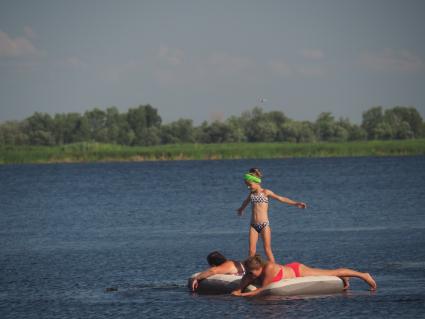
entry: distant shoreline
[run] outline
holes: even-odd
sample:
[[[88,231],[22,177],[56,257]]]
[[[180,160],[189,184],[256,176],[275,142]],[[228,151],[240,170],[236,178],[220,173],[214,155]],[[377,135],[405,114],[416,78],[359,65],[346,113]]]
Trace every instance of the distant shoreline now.
[[[412,156],[425,155],[425,139],[417,139],[413,140],[372,141],[333,143],[247,143],[203,144],[175,144],[145,147],[92,143],[82,143],[59,146],[0,146],[0,164],[41,163],[68,163],[111,162],[128,162],[174,160],[202,160],[247,159],[306,158],[331,157],[391,156]]]

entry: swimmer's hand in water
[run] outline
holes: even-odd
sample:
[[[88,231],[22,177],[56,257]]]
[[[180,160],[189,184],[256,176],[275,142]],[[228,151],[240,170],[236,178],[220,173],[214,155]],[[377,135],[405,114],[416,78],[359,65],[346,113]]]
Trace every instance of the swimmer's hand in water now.
[[[233,296],[241,296],[242,294],[241,290],[239,289],[234,291],[231,293]]]
[[[306,203],[300,202],[296,202],[294,206],[296,206],[296,207],[304,209],[308,207],[307,206]]]
[[[192,282],[191,285],[192,291],[194,291],[198,288],[199,284],[198,280],[194,278],[193,280],[192,278]]]

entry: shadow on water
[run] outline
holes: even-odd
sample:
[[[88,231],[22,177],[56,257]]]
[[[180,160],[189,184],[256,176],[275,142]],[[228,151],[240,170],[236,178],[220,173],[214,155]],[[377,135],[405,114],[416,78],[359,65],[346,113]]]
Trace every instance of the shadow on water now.
[[[156,281],[154,282],[150,282],[133,285],[119,286],[111,286],[104,289],[103,294],[106,298],[106,296],[123,300],[128,299],[133,299],[142,298],[146,296],[157,294],[163,292],[167,294],[174,293],[189,293],[186,283],[179,281]]]

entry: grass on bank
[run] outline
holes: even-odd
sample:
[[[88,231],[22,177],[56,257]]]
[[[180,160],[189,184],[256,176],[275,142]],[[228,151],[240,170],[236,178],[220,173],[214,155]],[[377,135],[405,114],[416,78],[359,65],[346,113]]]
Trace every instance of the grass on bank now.
[[[176,144],[145,147],[92,143],[81,143],[58,146],[0,146],[0,164],[19,163],[48,163],[71,162],[120,161],[171,160],[236,159],[282,158],[297,157],[341,157],[364,156],[404,156],[425,155],[425,138],[415,140],[367,141],[336,143],[237,143],[215,144]]]

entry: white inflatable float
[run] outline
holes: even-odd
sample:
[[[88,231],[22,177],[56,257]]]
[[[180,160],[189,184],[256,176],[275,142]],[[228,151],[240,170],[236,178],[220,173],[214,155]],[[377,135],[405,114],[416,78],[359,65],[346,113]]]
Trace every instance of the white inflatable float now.
[[[343,291],[343,283],[340,278],[333,276],[308,276],[281,280],[270,284],[260,293],[260,296],[268,295],[289,296],[312,295],[329,294],[341,292]],[[227,294],[239,288],[240,281],[243,276],[233,275],[214,275],[206,279],[201,280],[196,291],[197,293],[206,294]],[[249,285],[246,289],[250,291],[257,289],[254,285]],[[188,282],[189,288],[193,277],[197,275],[196,273],[189,278]]]

